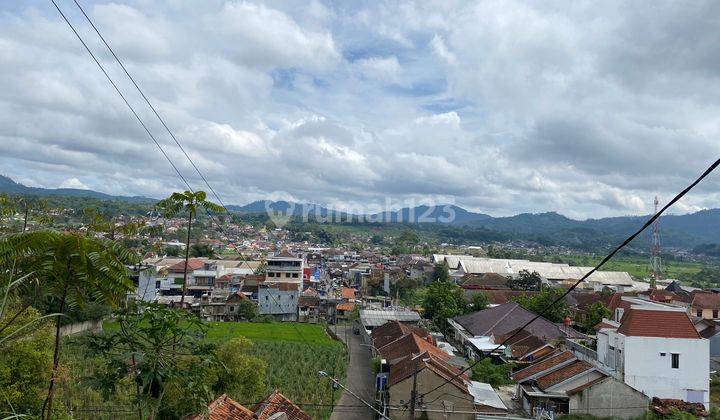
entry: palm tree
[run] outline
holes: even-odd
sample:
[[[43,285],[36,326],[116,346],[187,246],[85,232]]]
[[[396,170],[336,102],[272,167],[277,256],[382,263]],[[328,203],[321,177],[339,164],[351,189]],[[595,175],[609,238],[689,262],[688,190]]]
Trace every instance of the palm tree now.
[[[125,265],[134,262],[134,257],[128,250],[108,240],[88,237],[78,233],[62,233],[51,231],[36,231],[6,236],[0,240],[0,267],[9,267],[16,263],[22,272],[36,278],[41,289],[49,298],[56,300],[59,314],[64,314],[69,307],[83,304],[86,300],[97,301],[103,300],[112,303],[118,302],[132,286]],[[47,397],[43,406],[43,413],[49,420],[51,416],[55,380],[58,368],[60,351],[60,335],[61,319],[56,317],[53,365]]]
[[[185,251],[185,260],[183,276],[183,286],[180,306],[183,306],[185,297],[187,290],[187,273],[189,258],[191,233],[193,217],[197,216],[197,210],[203,208],[208,211],[214,212],[218,213],[224,211],[224,207],[206,200],[206,193],[203,191],[185,191],[184,193],[176,192],[166,199],[160,201],[155,207],[162,212],[164,217],[171,217],[185,211],[188,215],[188,220],[187,235]]]

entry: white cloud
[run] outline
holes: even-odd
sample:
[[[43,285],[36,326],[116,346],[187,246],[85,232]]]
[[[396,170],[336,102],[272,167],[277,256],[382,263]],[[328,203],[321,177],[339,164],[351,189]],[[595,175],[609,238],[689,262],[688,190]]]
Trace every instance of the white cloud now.
[[[59,188],[63,188],[84,189],[90,189],[87,185],[82,182],[77,178],[73,177],[74,178],[69,178],[64,180],[58,187]]]
[[[390,56],[388,57],[374,57],[357,60],[354,64],[358,69],[360,75],[366,78],[374,79],[385,82],[396,82],[401,71],[401,67],[396,56]]]
[[[442,36],[435,34],[430,42],[430,46],[437,55],[444,60],[449,64],[454,65],[457,63],[457,59],[454,53],[449,51]]]
[[[640,3],[632,5],[577,3],[562,7],[526,1],[364,3],[224,1],[190,6],[181,2],[88,2],[85,6],[191,156],[226,203],[242,203],[275,194],[305,201],[351,205],[437,198],[494,214],[554,210],[575,217],[647,213],[654,194],[667,197],[681,188],[720,151],[717,94],[716,26],[706,17],[716,15],[720,6],[709,2],[695,5]],[[47,187],[66,185],[118,194],[162,196],[184,186],[57,15],[40,0],[21,3],[5,2],[0,12],[0,169],[29,184]],[[196,188],[205,188],[187,161],[70,3],[61,4],[176,164]],[[677,212],[718,206],[720,184],[715,176],[689,195]]]

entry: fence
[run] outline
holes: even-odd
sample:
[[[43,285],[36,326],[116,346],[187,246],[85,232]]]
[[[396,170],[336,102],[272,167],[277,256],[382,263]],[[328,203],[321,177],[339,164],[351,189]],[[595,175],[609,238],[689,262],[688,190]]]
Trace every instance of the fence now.
[[[569,350],[576,355],[579,359],[587,361],[591,363],[597,363],[597,352],[592,349],[570,339],[566,339],[565,342]]]

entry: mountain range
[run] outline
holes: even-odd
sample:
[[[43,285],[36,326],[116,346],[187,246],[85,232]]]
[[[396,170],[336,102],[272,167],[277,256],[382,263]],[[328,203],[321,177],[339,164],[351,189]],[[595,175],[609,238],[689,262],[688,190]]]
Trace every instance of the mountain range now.
[[[117,200],[137,203],[140,202],[153,202],[157,200],[146,197],[140,196],[116,196],[91,190],[71,188],[60,188],[54,189],[31,187],[18,183],[6,176],[0,175],[0,193],[41,196],[45,197],[50,196],[58,196],[79,197],[92,198],[104,200]]]
[[[544,241],[568,246],[581,245],[601,246],[618,242],[642,225],[650,216],[627,216],[580,220],[571,219],[555,212],[533,214],[525,213],[507,217],[495,217],[482,213],[475,213],[454,205],[429,207],[420,206],[364,215],[351,214],[314,204],[264,200],[252,202],[245,205],[229,205],[228,210],[243,214],[274,212],[287,216],[301,217],[307,215],[320,220],[346,221],[359,218],[369,222],[389,223],[434,224],[471,229],[482,229],[512,234],[514,238]],[[720,243],[720,209],[711,209],[683,215],[669,215],[660,217],[662,246],[692,248],[705,244]],[[66,196],[94,198],[104,200],[117,200],[136,203],[157,201],[148,197],[136,196],[115,196],[95,191],[69,188],[49,189],[24,186],[0,174],[0,192],[44,196]],[[648,233],[634,243],[641,245],[649,241]]]

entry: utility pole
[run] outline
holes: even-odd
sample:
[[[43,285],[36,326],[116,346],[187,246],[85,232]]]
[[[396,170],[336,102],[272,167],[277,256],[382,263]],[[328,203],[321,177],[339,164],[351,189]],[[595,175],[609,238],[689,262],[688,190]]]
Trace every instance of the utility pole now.
[[[415,361],[413,375],[413,384],[411,393],[410,404],[410,419],[413,420],[415,419],[415,413],[417,394],[417,378],[418,360],[420,356],[418,355]]]
[[[652,225],[652,237],[650,263],[651,272],[650,275],[650,289],[656,289],[656,282],[662,278],[662,264],[660,254],[660,246],[659,219],[656,219]],[[659,202],[657,196],[655,196],[654,203],[655,214],[657,214]]]

